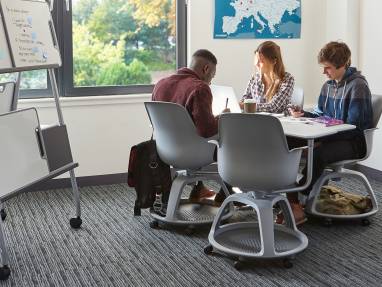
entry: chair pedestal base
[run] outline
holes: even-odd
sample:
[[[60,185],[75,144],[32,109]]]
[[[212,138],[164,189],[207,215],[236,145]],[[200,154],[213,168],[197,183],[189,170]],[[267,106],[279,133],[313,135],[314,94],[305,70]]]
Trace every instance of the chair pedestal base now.
[[[376,198],[371,186],[367,178],[360,172],[343,168],[337,171],[333,171],[325,170],[324,172],[313,187],[307,199],[305,211],[309,214],[315,216],[325,218],[341,220],[346,220],[361,219],[369,217],[375,214],[378,210],[378,206]],[[323,213],[317,210],[316,206],[322,187],[329,179],[347,178],[345,177],[359,180],[363,185],[365,187],[365,191],[370,198],[372,203],[372,209],[368,212],[359,214],[349,215],[339,215],[333,214]]]
[[[254,259],[258,258],[269,259],[274,259],[288,257],[293,255],[303,250],[304,248],[303,240],[299,233],[293,232],[288,228],[282,225],[274,224],[274,253],[267,256],[262,253],[262,245],[260,233],[261,232],[258,224],[254,222],[246,222],[244,223],[236,223],[223,225],[219,231],[210,242],[211,245],[218,250],[228,255],[246,259]]]
[[[262,197],[258,197],[253,192],[242,194],[235,194],[228,197],[223,203],[215,219],[208,237],[210,243],[212,247],[228,255],[232,255],[236,257],[253,259],[254,258],[273,259],[277,258],[290,257],[304,250],[308,244],[308,240],[306,236],[296,228],[295,223],[288,200],[284,197],[279,195],[271,195]],[[234,202],[238,202],[243,203],[253,208],[257,212],[258,222],[240,222],[221,225],[222,218],[225,207]],[[286,224],[282,225],[275,224],[273,218],[273,206],[277,203],[279,203],[283,211]]]
[[[166,216],[161,216],[155,213],[151,213],[152,217],[156,220],[164,224],[192,226],[198,225],[211,224],[213,221],[220,207],[213,206],[213,201],[206,201],[206,204],[190,203],[188,199],[181,199],[181,195],[185,186],[185,185],[199,181],[208,180],[213,180],[220,184],[228,198],[229,193],[224,183],[218,174],[219,173],[207,172],[209,173],[198,172],[194,174],[187,174],[185,175],[180,172],[175,178],[172,184],[170,195],[167,207]],[[223,215],[223,219],[227,219],[232,216],[234,208],[231,203],[226,209]]]

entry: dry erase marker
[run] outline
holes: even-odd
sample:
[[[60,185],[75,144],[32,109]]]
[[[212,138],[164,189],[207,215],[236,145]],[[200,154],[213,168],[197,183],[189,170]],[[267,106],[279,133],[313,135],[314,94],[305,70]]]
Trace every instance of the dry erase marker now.
[[[229,98],[226,98],[226,102],[225,106],[226,110],[228,106],[228,102]]]

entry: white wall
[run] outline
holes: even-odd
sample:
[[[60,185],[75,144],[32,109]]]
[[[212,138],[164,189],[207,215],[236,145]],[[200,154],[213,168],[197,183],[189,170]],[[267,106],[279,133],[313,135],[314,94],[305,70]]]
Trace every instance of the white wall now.
[[[304,0],[302,4],[302,39],[280,40],[275,41],[281,46],[287,70],[295,76],[296,84],[304,88],[307,106],[315,104],[320,88],[325,79],[316,59],[317,53],[326,42],[341,39],[349,44],[353,52],[353,63],[360,66],[369,81],[372,92],[382,94],[382,82],[379,78],[382,61],[380,54],[382,47],[382,36],[378,30],[379,14],[382,9],[382,0]],[[77,98],[66,98],[62,100],[63,113],[68,129],[74,158],[80,165],[76,172],[77,176],[83,176],[122,173],[127,171],[129,151],[131,146],[149,138],[152,133],[142,101],[151,99],[149,94],[142,96],[128,96]],[[253,62],[253,51],[261,41],[252,39],[244,40],[213,40],[213,14],[214,0],[189,0],[189,17],[188,50],[190,54],[198,48],[208,48],[216,54],[219,62],[217,73],[214,83],[233,86],[238,96],[242,93],[252,72]],[[39,115],[43,123],[56,122],[55,108],[52,99],[42,99],[40,100],[23,100],[19,107],[38,106]],[[382,144],[382,136],[380,130],[376,135],[374,152],[365,165],[382,170],[382,163],[378,162],[382,152],[375,148]],[[361,16],[359,19],[359,9],[361,9]]]
[[[372,93],[382,95],[382,86],[381,75],[382,59],[381,55],[382,47],[382,35],[379,22],[380,23],[381,18],[380,13],[382,10],[382,1],[378,0],[361,0],[360,35],[360,68],[368,80]],[[374,146],[372,154],[367,161],[363,162],[364,165],[380,170],[382,170],[382,150],[379,148],[382,144],[382,132],[381,119],[379,123],[380,130],[377,130],[374,137]]]
[[[265,40],[247,39],[234,40],[213,39],[214,6],[215,0],[189,0],[189,12],[188,25],[189,29],[188,38],[188,53],[191,54],[197,49],[204,48],[211,50],[218,58],[217,74],[213,82],[217,84],[233,86],[238,97],[240,98],[245,89],[253,69],[253,59],[254,51],[259,44]],[[325,23],[327,10],[326,5],[326,0],[307,0],[302,2],[302,24],[301,39],[286,39],[274,40],[280,45],[287,70],[295,77],[296,85],[303,87],[306,95],[305,103],[309,105],[315,104],[322,84],[325,79],[317,62],[317,55],[320,49],[327,41]]]

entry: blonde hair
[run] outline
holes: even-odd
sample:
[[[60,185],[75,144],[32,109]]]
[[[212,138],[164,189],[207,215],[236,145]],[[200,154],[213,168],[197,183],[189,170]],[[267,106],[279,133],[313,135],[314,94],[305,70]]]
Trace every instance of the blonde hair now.
[[[281,54],[281,50],[280,48],[275,42],[271,41],[265,41],[259,45],[255,51],[255,55],[257,53],[261,54],[264,57],[269,61],[275,63],[274,68],[274,72],[279,79],[280,81],[276,86],[271,87],[271,88],[267,94],[266,97],[267,102],[269,102],[276,93],[279,87],[280,83],[284,78],[285,76],[285,66],[284,66]]]

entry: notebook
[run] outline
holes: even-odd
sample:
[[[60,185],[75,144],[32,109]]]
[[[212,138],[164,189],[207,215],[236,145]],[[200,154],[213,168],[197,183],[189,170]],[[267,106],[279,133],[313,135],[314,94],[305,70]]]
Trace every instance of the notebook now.
[[[319,123],[321,123],[328,127],[329,126],[339,125],[345,123],[342,120],[336,119],[326,116],[319,116],[321,117],[313,118],[310,120]]]
[[[214,115],[217,115],[221,113],[225,108],[227,97],[228,99],[228,108],[230,108],[231,112],[234,113],[241,113],[241,111],[240,107],[238,103],[238,100],[232,87],[228,86],[211,85],[210,87],[212,92],[213,97],[212,110]]]

